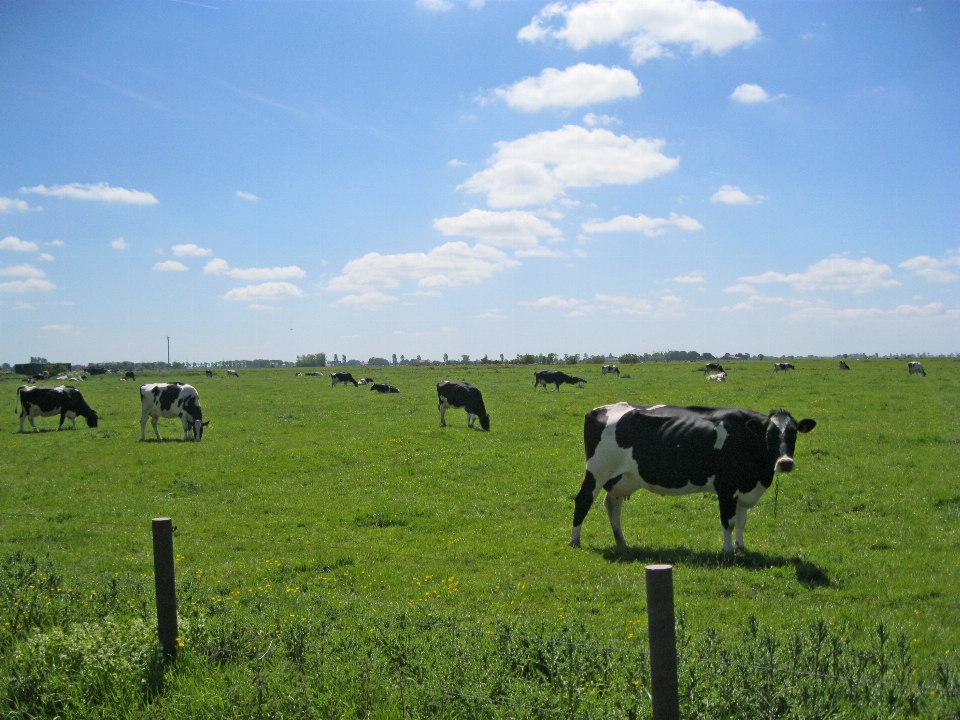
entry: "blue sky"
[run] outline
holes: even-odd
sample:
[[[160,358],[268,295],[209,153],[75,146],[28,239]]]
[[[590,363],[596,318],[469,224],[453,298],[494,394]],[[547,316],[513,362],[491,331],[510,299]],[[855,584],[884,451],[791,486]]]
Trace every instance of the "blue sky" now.
[[[471,354],[650,352],[671,349],[782,355],[960,351],[960,10],[955,3],[712,3],[693,0],[595,0],[562,4],[478,1],[241,3],[145,0],[137,3],[0,3],[0,362],[24,362],[33,354],[70,362],[163,359],[169,334],[173,359],[191,361],[263,357],[288,359],[321,350],[354,358]]]

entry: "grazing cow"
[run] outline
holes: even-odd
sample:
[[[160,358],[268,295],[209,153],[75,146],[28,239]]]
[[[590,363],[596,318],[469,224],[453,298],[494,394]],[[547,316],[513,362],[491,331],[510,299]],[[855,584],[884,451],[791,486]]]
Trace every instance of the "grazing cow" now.
[[[709,375],[706,376],[706,379],[710,381],[725,382],[727,375],[725,371],[723,371],[718,373]]]
[[[234,370],[227,370],[227,375],[230,376],[239,377],[237,372]]]
[[[622,502],[641,487],[661,495],[682,495],[697,492],[712,492],[718,496],[725,554],[735,551],[730,532],[736,530],[736,549],[744,550],[743,533],[748,509],[754,506],[773,482],[774,472],[791,472],[795,467],[793,456],[798,433],[809,433],[817,423],[808,418],[797,422],[788,411],[779,408],[768,415],[746,409],[701,407],[639,406],[621,402],[596,408],[585,415],[584,432],[586,468],[580,491],[576,497],[570,546],[579,547],[582,523],[600,490],[606,490],[605,505],[617,545],[626,546],[620,523]]]
[[[541,370],[535,372],[535,389],[541,385],[545,387],[549,384],[554,384],[558,392],[561,384],[575,384],[581,386],[587,382],[585,379],[569,375],[561,371],[551,370]]]
[[[374,383],[370,386],[371,391],[375,391],[386,394],[391,393],[400,393],[400,390],[396,387],[391,385],[378,383]]]
[[[706,363],[702,370],[705,374],[712,371],[716,373],[725,372],[723,366],[719,363],[710,362],[712,363]]]
[[[162,441],[158,430],[158,421],[160,417],[169,418],[180,417],[184,433],[184,441],[189,440],[191,431],[196,442],[202,439],[203,430],[210,422],[202,420],[202,413],[196,389],[190,385],[177,382],[173,383],[163,383],[145,384],[140,387],[140,393],[142,405],[141,428],[141,441],[145,441],[145,426],[150,417],[157,441]]]
[[[619,368],[613,364],[602,366],[601,372],[601,376],[608,374],[616,374],[619,378],[620,374]]]
[[[839,363],[839,369],[842,370],[850,370],[849,366],[844,360],[840,360]]]
[[[437,385],[438,398],[439,402],[438,408],[440,413],[441,427],[445,427],[445,413],[448,408],[464,408],[468,415],[468,427],[474,427],[475,420],[479,417],[481,429],[488,432],[490,428],[490,417],[485,408],[481,392],[475,387],[465,382],[440,381]]]
[[[926,374],[921,362],[917,361],[912,361],[908,363],[908,370],[910,375],[916,374],[920,374],[925,377]]]
[[[795,369],[794,365],[787,363],[783,362],[774,364],[775,372],[784,371],[784,372]]]
[[[17,392],[20,408],[20,432],[24,432],[24,420],[28,419],[35,432],[40,432],[35,424],[35,418],[60,415],[58,430],[61,430],[65,419],[71,419],[73,429],[76,429],[76,416],[84,416],[90,429],[98,426],[98,414],[90,408],[78,390],[71,386],[46,387],[20,386]]]
[[[351,373],[347,372],[337,372],[331,374],[332,382],[332,386],[336,386],[339,383],[352,383],[356,388],[360,385],[353,377]]]
[[[209,369],[208,368],[205,372],[206,377],[211,378],[213,377],[213,371]]]
[[[135,380],[135,372],[129,370],[125,372],[124,377],[127,379],[131,380]]]

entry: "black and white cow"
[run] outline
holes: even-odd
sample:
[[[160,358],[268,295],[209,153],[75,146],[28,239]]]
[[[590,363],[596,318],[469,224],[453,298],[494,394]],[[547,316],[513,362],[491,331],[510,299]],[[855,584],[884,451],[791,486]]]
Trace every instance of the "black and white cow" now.
[[[365,377],[358,381],[358,386],[362,386],[374,383],[374,379],[373,378]]]
[[[76,429],[76,416],[84,416],[90,429],[98,426],[98,414],[90,408],[78,390],[71,386],[45,387],[19,386],[17,393],[20,406],[20,432],[24,432],[24,420],[28,419],[35,432],[40,432],[35,424],[35,418],[60,415],[58,431],[62,428],[65,419],[71,419],[73,429]]]
[[[487,432],[490,428],[490,417],[485,408],[481,392],[475,387],[465,382],[442,381],[437,384],[438,399],[439,403],[438,408],[440,413],[441,427],[445,427],[445,413],[448,408],[464,408],[468,415],[468,426],[472,428],[476,419],[479,418],[481,429]]]
[[[227,376],[239,377],[238,373],[234,370],[229,370],[228,368],[227,372]]]
[[[209,369],[208,368],[205,372],[206,377],[211,378],[213,377],[213,371]]]
[[[133,371],[127,370],[124,375],[125,379],[133,380],[137,379],[135,378],[135,374]]]
[[[917,361],[912,361],[908,363],[908,371],[910,375],[917,374],[921,374],[924,378],[926,374],[921,362]]]
[[[722,364],[718,363],[710,362],[711,363],[706,363],[702,370],[706,375],[707,372],[711,372],[718,373],[725,372]]]
[[[400,390],[396,387],[388,384],[376,383],[372,383],[370,387],[371,391],[376,391],[380,393],[386,394],[395,393],[400,393]]]
[[[339,383],[352,383],[356,388],[360,385],[353,377],[351,373],[347,372],[336,372],[331,374],[332,382],[332,386],[335,386]]]
[[[613,364],[602,366],[601,371],[601,376],[608,374],[616,374],[619,378],[620,372],[618,366]]]
[[[849,366],[844,360],[840,360],[839,363],[839,369],[842,370],[850,370]]]
[[[795,369],[794,365],[790,363],[781,362],[781,363],[774,363],[775,372],[784,371],[784,372]]]
[[[560,384],[573,384],[581,386],[587,382],[585,379],[569,375],[562,371],[552,370],[541,370],[535,372],[535,389],[541,385],[545,387],[549,384],[555,384],[556,390],[559,391]]]
[[[202,440],[203,429],[210,423],[202,420],[202,413],[196,389],[190,385],[177,382],[173,383],[161,383],[145,384],[140,387],[140,394],[142,406],[141,427],[141,441],[145,441],[145,428],[149,417],[151,421],[158,442],[162,440],[158,430],[158,421],[160,417],[169,418],[180,417],[184,433],[184,441],[189,440],[192,431],[194,441]]]
[[[727,375],[725,371],[721,371],[721,372],[704,376],[706,380],[710,381],[725,382]]]
[[[601,489],[606,491],[605,504],[617,545],[626,546],[620,523],[622,502],[638,489],[644,488],[661,495],[682,495],[697,492],[712,492],[718,496],[725,554],[735,551],[730,532],[736,530],[736,549],[743,550],[743,533],[748,509],[755,505],[772,483],[775,472],[791,472],[795,467],[793,456],[798,433],[809,433],[816,425],[815,420],[805,419],[797,422],[787,410],[779,409],[767,415],[747,409],[698,407],[638,406],[623,402],[596,408],[585,416],[584,433],[586,468],[580,491],[576,497],[570,546],[579,547],[582,523]]]

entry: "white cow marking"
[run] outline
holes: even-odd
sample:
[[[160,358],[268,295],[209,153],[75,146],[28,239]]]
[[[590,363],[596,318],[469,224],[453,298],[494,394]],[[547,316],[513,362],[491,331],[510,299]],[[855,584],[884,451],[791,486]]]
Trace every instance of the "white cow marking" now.
[[[654,410],[662,408],[667,406],[664,404],[659,404],[657,405],[651,406],[647,409],[650,410]]]
[[[722,449],[726,439],[729,434],[726,430],[722,422],[717,424],[715,429],[716,431],[717,439],[714,446],[714,449],[718,450]]]

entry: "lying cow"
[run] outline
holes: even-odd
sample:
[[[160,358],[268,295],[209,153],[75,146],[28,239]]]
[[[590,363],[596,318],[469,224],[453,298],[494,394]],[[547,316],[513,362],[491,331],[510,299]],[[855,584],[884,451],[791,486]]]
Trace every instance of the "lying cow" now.
[[[157,441],[162,441],[158,429],[158,421],[160,417],[169,418],[179,417],[184,431],[184,441],[189,440],[192,431],[194,441],[202,440],[203,429],[210,423],[202,420],[202,413],[196,389],[190,385],[177,382],[173,383],[163,383],[145,384],[140,387],[140,394],[142,406],[141,425],[141,441],[145,441],[145,429],[148,418],[150,418]]]
[[[601,376],[608,374],[616,374],[619,378],[620,372],[618,366],[613,364],[602,366],[601,371]]]
[[[465,382],[440,381],[437,385],[438,398],[439,402],[438,408],[440,413],[441,427],[446,427],[445,418],[445,413],[448,408],[464,408],[468,415],[468,427],[474,427],[475,420],[479,417],[481,429],[488,432],[490,428],[490,417],[485,408],[481,392],[475,387]]]
[[[332,386],[336,386],[340,382],[345,383],[352,383],[356,388],[360,385],[353,377],[351,373],[347,372],[337,372],[331,374],[332,382]]]
[[[850,370],[849,366],[844,360],[840,360],[839,363],[839,369],[842,370]]]
[[[561,371],[551,370],[541,370],[535,372],[535,389],[541,385],[545,387],[549,384],[554,384],[558,392],[561,384],[574,384],[582,387],[587,381],[585,379],[569,375]]]
[[[374,383],[374,379],[373,378],[365,377],[358,381],[358,386],[362,386]]]
[[[386,394],[391,393],[400,393],[400,390],[396,387],[388,384],[374,383],[370,387],[371,391],[375,391]]]
[[[784,371],[784,372],[795,369],[794,365],[788,363],[783,362],[774,364],[775,372]]]
[[[727,375],[725,371],[723,371],[718,373],[709,375],[706,376],[706,380],[710,381],[725,382]]]
[[[623,402],[596,408],[585,415],[584,432],[586,468],[581,488],[575,499],[571,546],[580,547],[581,525],[601,489],[607,491],[604,501],[617,545],[626,546],[620,523],[622,502],[641,487],[661,495],[682,495],[697,492],[710,492],[718,495],[725,554],[735,551],[730,532],[736,530],[736,549],[744,550],[743,535],[748,509],[755,505],[772,483],[775,472],[792,472],[796,466],[793,457],[798,433],[811,432],[817,423],[808,418],[797,422],[788,411],[781,409],[766,415],[747,409],[698,407],[638,406]]]
[[[926,374],[921,362],[917,361],[912,361],[908,363],[908,371],[910,375],[917,374],[921,374],[924,378]]]
[[[60,415],[58,430],[61,430],[65,419],[71,419],[73,429],[76,429],[76,416],[84,416],[90,429],[98,426],[98,414],[90,408],[78,390],[71,386],[41,387],[25,385],[18,388],[17,394],[20,407],[20,432],[24,432],[24,420],[28,419],[35,432],[40,432],[35,424],[35,418]]]
[[[313,371],[315,372],[308,372],[307,371],[306,376],[318,377],[322,377],[324,373]]]

